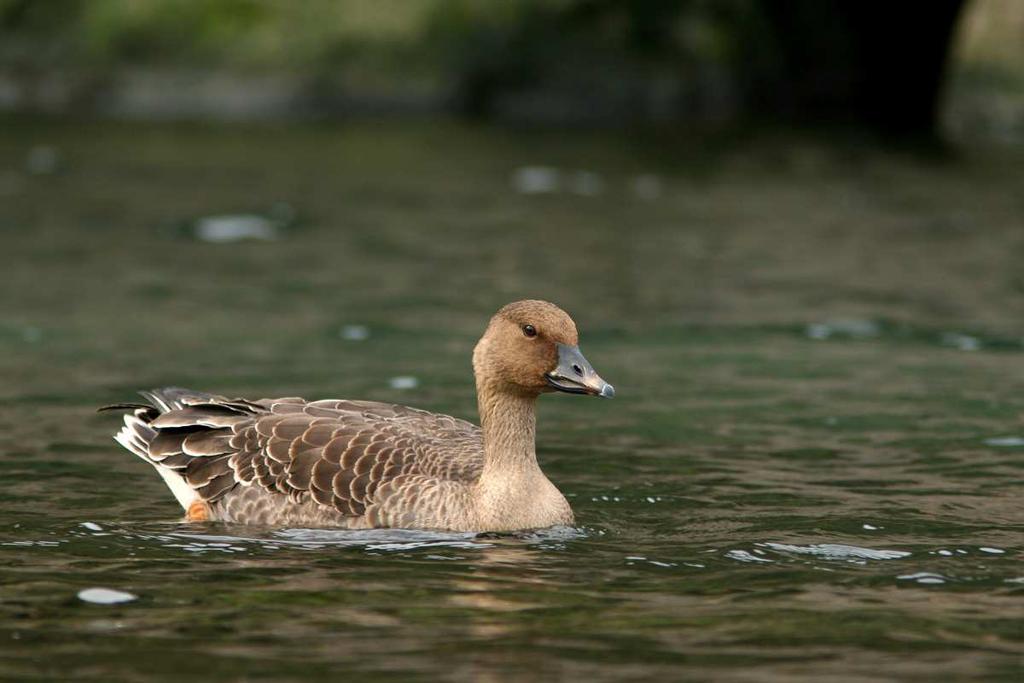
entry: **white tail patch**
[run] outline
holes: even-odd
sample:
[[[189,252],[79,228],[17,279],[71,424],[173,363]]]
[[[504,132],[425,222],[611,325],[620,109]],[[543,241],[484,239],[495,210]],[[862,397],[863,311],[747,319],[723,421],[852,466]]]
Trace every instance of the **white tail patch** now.
[[[193,503],[199,500],[199,496],[180,474],[170,468],[162,466],[151,459],[148,454],[148,443],[156,434],[155,430],[143,421],[134,415],[124,415],[124,427],[113,437],[117,442],[131,452],[153,466],[163,479],[183,509],[187,511]]]
[[[159,465],[153,465],[164,480],[177,500],[184,510],[188,511],[194,502],[198,501],[199,497],[195,490],[190,487],[182,476],[173,470]]]

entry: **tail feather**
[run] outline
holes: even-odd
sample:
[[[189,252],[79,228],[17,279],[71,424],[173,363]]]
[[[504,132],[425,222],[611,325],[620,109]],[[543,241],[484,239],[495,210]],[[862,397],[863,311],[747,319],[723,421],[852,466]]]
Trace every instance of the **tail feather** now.
[[[185,406],[206,401],[216,401],[224,399],[213,394],[191,390],[179,387],[166,387],[140,391],[140,394],[162,413],[183,408]]]
[[[218,404],[227,400],[216,395],[175,387],[166,387],[139,392],[150,404],[134,403],[124,403],[106,406],[99,410],[127,410],[132,411],[125,415],[123,427],[112,437],[124,448],[152,465],[162,477],[179,503],[186,511],[203,496],[187,481],[185,468],[190,458],[182,454],[175,457],[155,457],[150,452],[150,446],[160,433],[160,426],[151,424],[162,415],[205,403]],[[199,421],[192,421],[197,428],[210,427]]]
[[[148,462],[151,462],[148,452],[148,446],[157,433],[148,423],[135,414],[124,415],[124,425],[119,432],[113,438],[129,451]]]

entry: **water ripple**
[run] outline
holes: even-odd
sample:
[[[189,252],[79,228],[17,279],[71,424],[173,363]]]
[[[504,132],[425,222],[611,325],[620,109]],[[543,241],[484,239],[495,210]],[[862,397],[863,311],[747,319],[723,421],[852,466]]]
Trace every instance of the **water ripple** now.
[[[890,560],[903,558],[911,555],[909,551],[889,550],[880,550],[842,544],[815,544],[804,546],[770,542],[756,544],[780,552],[810,555],[830,560],[849,561],[872,560]]]
[[[136,533],[125,531],[126,535],[157,542],[165,547],[176,548],[195,553],[212,552],[230,553],[247,551],[256,548],[272,551],[284,548],[315,550],[334,548],[360,548],[370,551],[398,552],[431,548],[486,549],[503,542],[522,542],[548,549],[561,549],[564,542],[587,537],[587,532],[569,527],[556,527],[548,529],[506,534],[481,534],[469,532],[452,532],[394,529],[377,529],[361,530],[297,528],[266,531],[266,535],[238,535],[205,533],[194,531],[172,531],[165,533]]]

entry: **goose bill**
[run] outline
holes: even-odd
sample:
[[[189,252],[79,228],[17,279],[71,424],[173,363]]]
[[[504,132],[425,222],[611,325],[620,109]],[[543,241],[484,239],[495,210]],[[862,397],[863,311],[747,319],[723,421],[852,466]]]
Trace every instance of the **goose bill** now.
[[[549,385],[556,390],[569,393],[585,394],[608,398],[614,397],[615,393],[613,386],[606,382],[598,375],[589,362],[582,354],[577,346],[558,344],[558,364],[555,369],[546,374],[546,378]]]

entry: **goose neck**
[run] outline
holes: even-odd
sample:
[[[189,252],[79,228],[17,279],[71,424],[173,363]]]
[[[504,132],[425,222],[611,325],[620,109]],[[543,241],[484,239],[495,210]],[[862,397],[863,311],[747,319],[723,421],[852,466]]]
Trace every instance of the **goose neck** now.
[[[494,474],[538,470],[535,450],[536,418],[535,410],[536,396],[504,391],[487,384],[482,384],[478,389],[478,398],[485,453],[484,472]]]

